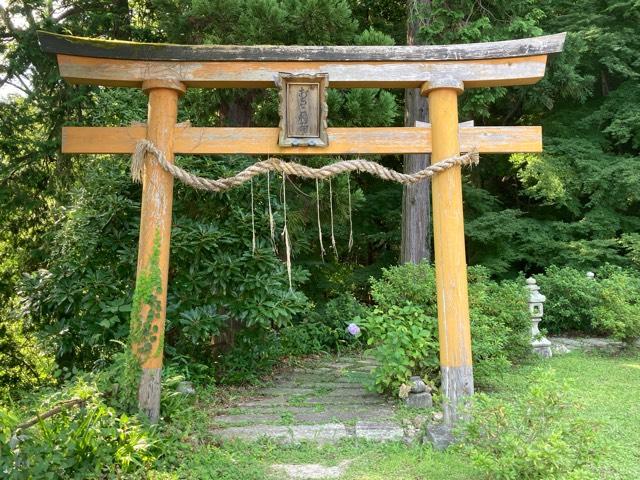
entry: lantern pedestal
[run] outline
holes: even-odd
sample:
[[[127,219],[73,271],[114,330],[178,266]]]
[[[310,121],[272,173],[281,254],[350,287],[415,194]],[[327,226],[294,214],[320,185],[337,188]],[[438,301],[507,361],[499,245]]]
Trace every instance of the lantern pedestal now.
[[[532,326],[531,331],[532,339],[531,344],[534,352],[544,358],[548,358],[552,357],[551,342],[545,337],[541,333],[539,329],[539,324],[543,316],[543,305],[547,298],[539,292],[539,287],[534,278],[531,277],[526,280],[527,286],[530,292],[529,302],[529,308],[531,316]]]

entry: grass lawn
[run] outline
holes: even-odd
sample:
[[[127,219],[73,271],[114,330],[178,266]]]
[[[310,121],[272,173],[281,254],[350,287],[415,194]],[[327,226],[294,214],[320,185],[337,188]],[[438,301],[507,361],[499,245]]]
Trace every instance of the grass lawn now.
[[[582,408],[581,414],[597,422],[600,426],[599,434],[605,446],[597,477],[604,479],[640,479],[640,354],[637,352],[619,356],[577,353],[556,357],[547,362],[549,367],[555,369],[559,378],[567,381],[569,393],[580,401]],[[500,392],[508,395],[521,392],[532,379],[531,374],[534,369],[529,365],[515,370],[503,379],[499,388]]]
[[[314,445],[283,446],[270,443],[255,443],[229,442],[221,444],[208,444],[204,436],[201,443],[185,449],[179,460],[181,467],[177,473],[164,474],[159,471],[152,474],[151,479],[196,479],[241,480],[273,479],[282,477],[271,472],[271,465],[281,463],[288,464],[315,463],[333,467],[344,461],[349,461],[343,480],[416,479],[472,479],[485,478],[484,472],[473,465],[468,456],[459,449],[453,448],[446,452],[437,452],[426,446],[408,446],[396,443],[378,444],[353,441],[319,447]],[[640,356],[636,353],[617,356],[608,356],[597,354],[574,353],[518,367],[492,383],[490,394],[513,400],[527,390],[541,366],[555,370],[558,378],[567,382],[567,394],[582,404],[578,414],[598,423],[599,444],[605,445],[593,476],[602,479],[640,479]]]

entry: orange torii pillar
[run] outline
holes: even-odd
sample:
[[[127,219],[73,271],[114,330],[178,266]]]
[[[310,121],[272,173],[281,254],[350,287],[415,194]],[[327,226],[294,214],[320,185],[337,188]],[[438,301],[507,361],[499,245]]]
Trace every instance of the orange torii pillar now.
[[[457,419],[458,404],[461,399],[472,395],[474,391],[471,345],[463,212],[461,166],[456,166],[432,177],[432,211],[436,276],[441,375],[441,387],[443,394],[444,419],[446,424],[453,424]],[[428,96],[432,138],[432,164],[459,154],[458,96],[464,89],[462,81],[449,78],[440,78],[422,85],[421,93]]]
[[[139,318],[132,318],[132,348],[142,369],[138,391],[139,408],[147,415],[152,423],[158,422],[160,412],[160,391],[164,344],[163,340],[166,311],[173,194],[173,177],[154,161],[146,161],[143,177],[141,216],[136,283],[136,292],[142,292],[142,297],[134,298],[134,309],[138,307]],[[187,89],[181,82],[168,80],[144,81],[141,88],[149,96],[148,111],[147,138],[162,151],[169,162],[174,162],[174,135],[177,118],[178,99]],[[154,295],[155,300],[148,297]]]

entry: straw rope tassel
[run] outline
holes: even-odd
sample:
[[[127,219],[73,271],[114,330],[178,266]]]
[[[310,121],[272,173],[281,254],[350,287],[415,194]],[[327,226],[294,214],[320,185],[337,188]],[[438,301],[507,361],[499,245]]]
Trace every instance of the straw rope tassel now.
[[[334,233],[334,220],[333,207],[333,203],[332,182],[330,177],[329,180],[329,186],[330,208],[331,244],[337,261],[338,258],[338,253]]]
[[[271,172],[267,172],[267,185],[268,207],[268,214],[269,218],[270,234],[273,251],[277,254],[278,252],[275,234],[275,225],[272,207],[271,198],[270,173]]]
[[[286,174],[282,172],[282,182],[283,204],[283,208],[284,226],[282,234],[284,238],[285,243],[286,257],[286,265],[288,277],[290,291],[293,291],[292,284],[292,276],[291,253],[290,241],[289,237],[287,219],[286,187]]]
[[[319,184],[319,180],[317,179],[315,180],[316,186],[316,197],[317,217],[318,231],[320,251],[321,257],[324,263],[324,256],[327,255],[323,244],[322,231],[320,213],[320,201]]]
[[[353,236],[352,210],[351,190],[350,183],[350,175],[351,174],[347,173],[348,198],[348,207],[349,229],[348,251],[351,252],[353,245],[354,241]]]

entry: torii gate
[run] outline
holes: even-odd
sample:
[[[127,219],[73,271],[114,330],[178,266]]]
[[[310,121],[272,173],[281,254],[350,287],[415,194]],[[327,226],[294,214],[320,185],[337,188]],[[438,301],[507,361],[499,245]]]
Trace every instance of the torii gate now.
[[[61,76],[70,83],[140,88],[149,96],[147,126],[109,127],[63,127],[62,153],[131,154],[140,139],[150,139],[171,163],[175,154],[255,154],[306,155],[431,153],[433,163],[475,148],[482,153],[542,152],[541,127],[470,127],[458,125],[458,95],[467,88],[534,84],[544,76],[547,56],[562,51],[565,34],[501,42],[443,46],[330,46],[189,46],[135,43],[82,38],[38,32],[41,49],[56,54]],[[450,425],[457,419],[456,408],[459,400],[474,393],[464,235],[461,170],[459,165],[432,178],[433,222],[442,385],[446,423]],[[144,171],[136,290],[153,275],[159,276],[157,287],[149,292],[154,297],[139,309],[140,322],[147,322],[148,338],[133,338],[133,348],[142,366],[138,406],[156,423],[160,413],[160,391],[172,209],[173,177],[149,160]],[[326,128],[327,111],[323,93],[329,80],[335,88],[419,88],[429,101],[431,127],[357,128]],[[189,88],[269,88],[280,86],[280,128],[195,128],[176,124],[178,99]]]

